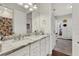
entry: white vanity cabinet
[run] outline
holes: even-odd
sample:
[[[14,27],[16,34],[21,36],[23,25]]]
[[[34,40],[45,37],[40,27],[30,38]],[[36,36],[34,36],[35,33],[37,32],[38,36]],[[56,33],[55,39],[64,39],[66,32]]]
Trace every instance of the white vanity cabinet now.
[[[41,55],[42,56],[46,56],[46,38],[42,38],[44,39],[41,39],[40,43]]]
[[[26,46],[16,50],[16,51],[13,52],[7,55],[8,56],[45,56],[49,54],[50,50],[50,37],[49,36],[45,36],[43,37],[39,39],[39,37],[36,41],[36,37],[34,40],[33,38],[33,42],[31,42],[27,45]],[[29,37],[29,39],[30,39],[30,38]],[[23,42],[22,41],[22,43],[23,43]]]
[[[48,55],[50,51],[50,37],[46,37],[46,55]]]
[[[30,46],[30,56],[40,56],[40,41],[38,41],[31,43]]]
[[[29,56],[29,46],[30,45],[26,46],[10,54],[7,56]]]

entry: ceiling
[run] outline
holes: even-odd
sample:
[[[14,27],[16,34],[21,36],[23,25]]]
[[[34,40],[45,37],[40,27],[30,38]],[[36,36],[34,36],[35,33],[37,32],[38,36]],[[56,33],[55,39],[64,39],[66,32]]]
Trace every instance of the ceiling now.
[[[55,16],[61,16],[65,15],[72,14],[72,4],[70,3],[52,3],[52,7],[54,15]],[[38,8],[43,6],[40,5],[45,5],[44,3],[37,3],[36,6],[37,4]],[[48,3],[47,2],[47,4],[48,4]],[[46,6],[47,6],[48,5],[46,5]],[[38,9],[37,8],[37,10],[38,10]],[[29,11],[29,10],[28,9],[28,11]],[[42,9],[42,11],[43,11],[43,10]]]
[[[27,12],[28,13],[34,11],[38,9],[38,4],[40,3],[17,3],[17,5],[24,8]]]
[[[72,13],[72,4],[68,3],[52,3],[52,9],[55,16],[58,16],[70,14]],[[2,4],[5,6],[16,9],[21,10],[28,13],[29,12],[31,12],[29,10],[24,8],[24,7],[19,5],[16,3],[12,4]],[[40,7],[40,3],[36,3],[37,7],[39,8]]]
[[[72,13],[72,4],[68,3],[57,3],[53,4],[53,8],[52,6],[53,10],[55,16],[60,16],[70,14]]]

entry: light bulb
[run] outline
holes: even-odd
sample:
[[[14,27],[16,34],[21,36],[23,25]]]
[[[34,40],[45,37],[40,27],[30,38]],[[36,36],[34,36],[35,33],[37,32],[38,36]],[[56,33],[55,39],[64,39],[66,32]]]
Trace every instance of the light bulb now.
[[[28,10],[33,11],[33,9],[31,8]]]
[[[37,5],[33,5],[35,6],[32,8],[37,9]]]
[[[24,6],[25,8],[29,8],[29,6],[27,5]]]

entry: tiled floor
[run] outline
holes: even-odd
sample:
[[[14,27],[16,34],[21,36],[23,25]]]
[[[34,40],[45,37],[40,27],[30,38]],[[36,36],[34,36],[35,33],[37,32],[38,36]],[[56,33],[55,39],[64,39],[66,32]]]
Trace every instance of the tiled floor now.
[[[72,40],[68,39],[57,39],[57,42],[54,50],[55,50],[62,53],[67,54],[65,55],[70,55],[71,57],[72,53]]]

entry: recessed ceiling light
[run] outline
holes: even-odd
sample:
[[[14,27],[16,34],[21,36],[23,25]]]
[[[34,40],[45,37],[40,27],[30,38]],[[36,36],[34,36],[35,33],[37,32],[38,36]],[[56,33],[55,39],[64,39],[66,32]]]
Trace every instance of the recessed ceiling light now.
[[[35,6],[32,8],[37,9],[37,5],[33,5]]]
[[[31,11],[33,11],[33,9],[31,8],[28,9]]]
[[[29,6],[27,5],[24,6],[25,8],[29,8]]]

